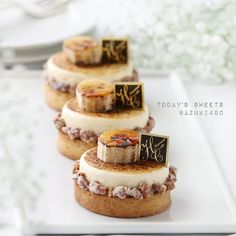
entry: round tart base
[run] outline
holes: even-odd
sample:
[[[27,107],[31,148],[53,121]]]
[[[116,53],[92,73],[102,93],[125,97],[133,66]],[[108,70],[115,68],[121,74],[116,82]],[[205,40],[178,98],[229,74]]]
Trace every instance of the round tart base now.
[[[84,152],[92,148],[97,146],[97,144],[93,144],[87,143],[78,139],[72,140],[65,134],[59,131],[59,135],[57,144],[59,152],[66,157],[73,160],[78,160]]]
[[[94,194],[88,191],[82,189],[74,182],[74,193],[76,201],[82,206],[95,213],[108,216],[114,217],[127,218],[131,218],[149,216],[160,213],[167,209],[171,204],[171,200],[170,191],[165,192],[163,195],[156,195],[140,200],[132,198],[121,199],[112,197],[105,196]]]
[[[69,93],[63,92],[61,92],[51,88],[46,82],[45,84],[45,90],[44,88],[45,99],[48,106],[53,109],[59,111],[62,109],[64,104],[70,99],[75,97],[76,96]]]

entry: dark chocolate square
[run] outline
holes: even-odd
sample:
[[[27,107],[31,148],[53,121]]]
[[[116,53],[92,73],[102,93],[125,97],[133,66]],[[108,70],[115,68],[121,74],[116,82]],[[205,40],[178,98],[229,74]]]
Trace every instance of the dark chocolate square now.
[[[101,58],[102,64],[124,64],[128,63],[128,56],[129,58],[128,51],[128,40],[126,39],[103,39],[102,42],[102,60]]]
[[[122,82],[118,83],[118,82],[114,84],[115,88],[114,90],[115,96],[115,103],[116,109],[143,109],[144,103],[143,84],[141,83],[128,83]]]
[[[168,161],[168,153],[169,137],[167,136],[161,136],[150,134],[145,134],[141,133],[140,136],[140,160],[143,161],[148,161],[155,162],[159,164],[167,165]]]

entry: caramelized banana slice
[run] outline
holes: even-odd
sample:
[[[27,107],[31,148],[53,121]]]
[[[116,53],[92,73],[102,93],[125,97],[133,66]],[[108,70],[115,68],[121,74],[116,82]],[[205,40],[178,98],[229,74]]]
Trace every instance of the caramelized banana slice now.
[[[110,83],[106,81],[97,79],[93,79],[89,80],[85,80],[78,84],[76,91],[76,95],[79,107],[81,109],[84,111],[91,112],[100,113],[112,110],[113,104],[113,85]]]
[[[84,36],[77,36],[68,39],[64,41],[63,46],[63,50],[64,52],[72,63],[79,64],[87,64],[85,65],[92,64],[97,64],[100,62],[101,56],[101,50],[99,45],[97,41],[90,37]]]
[[[116,163],[129,163],[139,161],[139,135],[136,131],[119,129],[117,130],[113,130],[104,132],[99,138],[98,140],[98,144],[97,157],[101,160],[105,162]]]

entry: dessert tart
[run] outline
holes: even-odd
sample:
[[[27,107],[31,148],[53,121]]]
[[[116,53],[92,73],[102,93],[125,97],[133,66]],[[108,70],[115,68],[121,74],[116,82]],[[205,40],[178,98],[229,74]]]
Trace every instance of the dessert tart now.
[[[149,114],[148,106],[144,106],[144,109],[122,110],[115,110],[113,104],[114,100],[111,94],[113,94],[113,86],[106,81],[98,80],[91,80],[87,81],[84,81],[79,84],[76,90],[76,97],[68,101],[63,107],[62,111],[58,115],[54,121],[59,132],[58,147],[59,151],[65,156],[76,161],[87,150],[97,145],[98,138],[100,134],[107,130],[118,129],[129,129],[149,133],[154,126],[154,120]],[[106,144],[105,139],[101,137],[101,143]],[[117,155],[117,161],[123,157]],[[108,153],[112,152],[112,146],[109,152],[108,148]],[[125,158],[126,153],[123,153]]]
[[[98,138],[100,134],[107,130],[118,129],[122,129],[122,128],[135,130],[137,131],[149,133],[153,129],[154,125],[154,120],[149,114],[149,109],[145,106],[143,110],[112,110],[108,112],[104,113],[87,112],[80,108],[76,98],[75,98],[68,101],[63,107],[62,112],[58,114],[54,122],[59,132],[58,144],[58,148],[61,153],[65,156],[73,160],[79,159],[82,154],[87,150],[97,145]]]
[[[98,146],[87,151],[82,155],[80,160],[75,162],[73,171],[74,189],[75,198],[78,203],[89,210],[96,213],[108,216],[125,218],[136,217],[149,216],[160,213],[167,209],[171,204],[171,197],[170,192],[175,188],[176,176],[176,167],[161,165],[154,162],[140,161],[139,158],[135,159],[126,155],[128,162],[124,157],[117,162],[117,158],[114,152],[102,152],[103,148],[102,149]],[[116,143],[112,143],[112,147],[117,148],[117,153],[122,148],[127,149],[139,144],[134,131],[130,130],[113,130],[102,134],[99,138],[99,142],[101,141],[110,144],[113,136]],[[136,151],[135,148],[129,150],[130,156],[135,155]],[[127,142],[124,140],[136,140],[132,142]],[[125,147],[120,143],[125,144]]]
[[[136,82],[139,80],[137,72],[134,68],[131,62],[129,62],[126,64],[106,64],[98,63],[100,56],[97,56],[98,53],[96,44],[94,40],[90,38],[91,42],[90,44],[86,43],[88,48],[84,47],[77,47],[74,43],[75,38],[65,40],[62,52],[57,53],[50,58],[45,65],[44,75],[45,83],[45,99],[49,107],[54,109],[60,111],[65,103],[72,98],[75,97],[77,84],[84,80],[91,79],[100,79],[105,80],[109,82],[118,81]],[[80,40],[84,39],[84,37],[79,37]]]

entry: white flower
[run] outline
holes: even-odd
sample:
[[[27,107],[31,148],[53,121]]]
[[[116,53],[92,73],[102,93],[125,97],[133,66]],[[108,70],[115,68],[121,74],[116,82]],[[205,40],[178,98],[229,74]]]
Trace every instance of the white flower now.
[[[157,24],[154,28],[153,32],[156,36],[157,37],[165,37],[169,32],[169,31],[165,25],[161,22]]]
[[[206,23],[201,22],[197,22],[195,26],[196,30],[200,33],[206,33],[207,29],[206,25],[204,24]]]
[[[182,51],[183,48],[179,45],[177,44],[170,44],[168,47],[168,51],[171,55],[172,54],[176,56],[181,55]]]
[[[214,46],[219,46],[219,44],[221,44],[223,40],[222,39],[221,37],[217,35],[213,35],[210,39],[211,44]]]
[[[22,82],[21,87],[17,86],[9,86],[13,84],[6,81],[6,85],[3,81],[0,84],[0,90],[2,97],[0,101],[0,179],[0,202],[7,202],[12,208],[12,204],[22,210],[35,204],[35,198],[38,195],[39,191],[37,183],[34,178],[36,173],[32,173],[31,164],[32,152],[31,154],[32,146],[32,136],[29,129],[27,120],[28,114],[22,113],[22,107],[26,107],[28,105],[27,94],[18,93],[23,90],[21,88],[28,85],[23,83]],[[4,206],[0,205],[0,216],[5,213]]]
[[[177,38],[177,41],[181,42],[185,42],[189,39],[188,34],[184,32],[179,32],[181,33],[177,33],[176,40]]]
[[[225,61],[223,57],[221,56],[216,56],[218,57],[214,57],[214,60],[212,57],[213,61],[212,59],[212,64],[218,66],[223,66],[225,63]]]
[[[210,38],[209,34],[205,34],[201,36],[201,40],[200,45],[203,47],[208,47],[210,42]]]
[[[175,61],[173,56],[168,53],[165,53],[163,58],[164,64],[165,66],[170,67],[174,66]]]
[[[160,0],[137,0],[134,5],[132,0],[121,0],[122,4],[125,2],[130,2],[128,9],[116,9],[116,12],[126,12],[126,16],[122,14],[122,21],[118,17],[110,29],[115,35],[121,28],[131,39],[131,43],[136,46],[131,46],[135,66],[158,69],[165,68],[183,70],[190,76],[195,79],[206,81],[210,81],[217,83],[234,79],[236,74],[236,22],[235,18],[236,6],[236,1],[224,0],[197,1],[193,4],[186,3],[186,1]],[[105,31],[105,35],[110,33]]]
[[[226,68],[222,67],[219,71],[219,73],[223,78],[224,79],[230,81],[235,79],[235,77],[234,73],[230,70]]]

